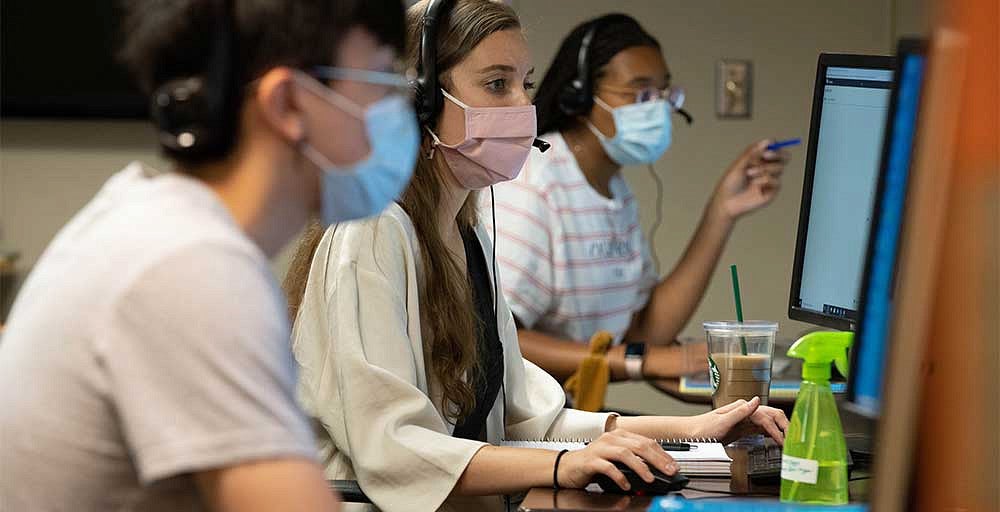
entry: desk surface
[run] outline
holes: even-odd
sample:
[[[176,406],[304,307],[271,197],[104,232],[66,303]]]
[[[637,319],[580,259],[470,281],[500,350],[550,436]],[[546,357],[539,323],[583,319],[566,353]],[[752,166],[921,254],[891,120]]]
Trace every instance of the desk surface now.
[[[681,385],[679,378],[665,379],[647,381],[651,386],[661,392],[687,403],[712,404],[712,397],[710,393],[701,391],[695,392],[684,390]],[[794,403],[797,391],[793,391],[787,388],[798,382],[783,379],[777,382],[776,386],[771,389],[768,405],[789,410]],[[835,382],[835,393],[839,395],[845,393],[846,384],[841,382]]]
[[[525,512],[570,511],[645,511],[653,501],[653,497],[614,495],[567,489],[556,492],[549,488],[537,488],[529,491],[519,510]],[[727,447],[727,452],[733,459],[732,478],[703,478],[691,477],[689,487],[706,490],[742,493],[747,497],[766,499],[763,495],[772,497],[776,501],[781,487],[776,482],[766,485],[756,484],[748,478],[749,457],[746,449]],[[870,439],[874,425],[872,421],[847,411],[841,411],[841,420],[850,448],[853,441],[862,441]],[[849,475],[854,480],[849,483],[851,501],[867,501],[870,480],[862,479],[869,475],[863,467],[856,467]],[[736,500],[742,497],[687,489],[679,493],[687,499],[712,497],[712,501]],[[858,444],[866,446],[866,441]],[[669,381],[657,381],[665,384]]]
[[[519,509],[524,512],[585,511],[645,511],[655,498],[646,496],[633,496],[592,493],[584,490],[568,489],[557,491],[547,488],[537,488],[530,491]],[[730,479],[692,478],[689,486],[700,489],[724,491],[730,491]],[[738,499],[738,497],[727,498],[723,495],[687,489],[679,494],[687,499],[711,497],[722,499]],[[763,494],[777,498],[779,488],[775,485],[767,488],[755,488],[752,495],[759,498]]]
[[[538,488],[531,490],[522,504],[520,510],[526,512],[553,511],[646,511],[654,498],[646,496],[632,496],[592,493],[582,490],[561,490],[557,492],[549,488]],[[759,485],[751,482],[748,476],[748,448],[730,447],[726,450],[733,459],[732,478],[691,477],[688,487],[679,494],[689,499],[708,497],[726,499],[726,495],[707,491],[733,492],[757,496],[777,496],[781,488],[774,481],[769,485]]]
[[[598,492],[592,493],[584,490],[566,489],[557,492],[550,488],[537,488],[529,491],[519,510],[523,512],[544,512],[567,511],[581,512],[594,511],[645,511],[653,501],[654,497],[604,494]],[[727,447],[727,451],[733,459],[732,478],[719,478],[691,477],[689,486],[679,494],[688,499],[712,497],[713,501],[722,501],[749,498],[766,499],[770,498],[777,500],[780,490],[780,483],[774,479],[762,484],[748,478],[748,453],[746,449]],[[849,491],[852,500],[866,500],[868,493],[868,480],[861,479],[849,482]],[[851,478],[868,476],[859,471],[850,474]],[[738,493],[743,496],[729,496],[723,493]]]
[[[592,493],[582,490],[567,489],[556,491],[549,488],[537,488],[530,491],[518,510],[525,512],[592,512],[606,511],[645,512],[655,498],[646,496],[632,496]],[[679,494],[687,499],[712,498],[712,502],[753,498],[765,500],[769,499],[778,500],[779,486],[773,486],[768,488],[755,488],[752,493],[742,496],[730,496],[687,489]],[[730,479],[699,479],[691,478],[690,487],[709,490],[729,491]],[[852,502],[866,501],[868,493],[868,480],[850,482],[850,493]]]
[[[648,381],[651,386],[660,391],[679,400],[688,403],[712,405],[712,396],[709,394],[682,392],[679,378],[671,378],[669,379],[652,380]],[[790,414],[791,406],[793,406],[796,398],[782,395],[778,396],[771,396],[768,401],[768,405],[786,410],[786,414]]]
[[[660,391],[674,398],[688,403],[711,404],[712,402],[711,396],[687,394],[680,392],[679,378],[672,378],[670,379],[652,380],[648,381],[651,386]]]

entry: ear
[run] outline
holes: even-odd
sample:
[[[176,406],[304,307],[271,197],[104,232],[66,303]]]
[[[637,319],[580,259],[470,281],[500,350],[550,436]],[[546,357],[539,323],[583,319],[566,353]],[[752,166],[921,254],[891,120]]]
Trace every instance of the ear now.
[[[303,139],[305,135],[305,113],[296,95],[295,70],[287,67],[276,67],[265,73],[259,80],[256,90],[253,94],[253,101],[263,122],[282,137],[294,143]]]

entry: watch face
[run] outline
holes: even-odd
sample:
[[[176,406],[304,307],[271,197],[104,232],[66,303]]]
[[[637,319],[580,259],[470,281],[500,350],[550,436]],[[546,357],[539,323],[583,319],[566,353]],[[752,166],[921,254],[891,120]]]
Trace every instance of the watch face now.
[[[645,344],[639,343],[635,343],[626,345],[626,356],[643,356],[645,352]]]

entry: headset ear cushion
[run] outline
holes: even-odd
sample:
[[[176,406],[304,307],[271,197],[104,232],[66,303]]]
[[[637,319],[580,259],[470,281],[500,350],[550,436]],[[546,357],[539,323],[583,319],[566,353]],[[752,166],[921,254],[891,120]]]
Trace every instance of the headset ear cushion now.
[[[574,80],[571,84],[567,84],[560,93],[559,100],[559,106],[563,113],[570,116],[582,115],[586,113],[590,106],[587,98],[578,81]]]
[[[422,125],[432,125],[438,114],[443,104],[443,95],[439,88],[429,92],[423,80],[419,78],[413,82],[414,103],[418,119]]]
[[[204,79],[200,77],[193,77],[170,80],[159,87],[152,94],[151,115],[157,127],[161,144],[170,154],[195,156],[211,153],[218,144],[217,126],[212,122],[215,118],[212,106]]]
[[[424,89],[419,78],[411,82],[413,97],[414,109],[420,122],[424,124],[425,116],[426,118],[425,111],[426,106],[424,98]]]

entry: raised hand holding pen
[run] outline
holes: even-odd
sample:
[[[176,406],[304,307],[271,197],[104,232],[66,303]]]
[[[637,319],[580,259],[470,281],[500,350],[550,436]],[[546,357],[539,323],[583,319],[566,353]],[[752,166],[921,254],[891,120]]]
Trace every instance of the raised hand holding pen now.
[[[750,146],[731,165],[718,184],[712,199],[713,205],[721,211],[729,220],[734,221],[769,204],[776,196],[780,188],[780,179],[787,162],[787,154],[780,149],[776,150],[767,149],[775,142],[771,140],[762,140]]]

